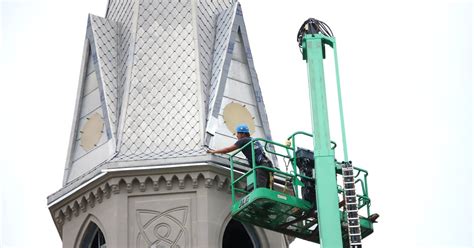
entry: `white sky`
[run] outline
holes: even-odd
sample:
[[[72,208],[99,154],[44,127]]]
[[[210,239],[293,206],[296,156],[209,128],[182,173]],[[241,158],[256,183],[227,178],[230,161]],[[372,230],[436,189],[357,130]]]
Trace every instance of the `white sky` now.
[[[325,1],[295,0],[289,1],[241,0],[245,21],[274,140],[281,141],[296,130],[311,130],[305,65],[297,48],[296,34],[302,22],[311,16],[324,21],[332,28],[337,40],[349,155],[356,165],[369,170],[369,192],[372,199],[372,210],[381,214],[373,235],[364,240],[364,247],[473,247],[472,95],[472,15],[473,5],[471,1],[406,1]],[[88,13],[104,17],[107,0],[57,1],[38,0],[10,1],[1,0],[0,79],[0,247],[61,247],[60,239],[46,206],[46,197],[61,187],[64,166],[73,114]],[[331,135],[338,141],[337,123],[331,122]],[[290,248],[308,247],[308,243],[297,241]],[[325,76],[332,77],[329,70]]]

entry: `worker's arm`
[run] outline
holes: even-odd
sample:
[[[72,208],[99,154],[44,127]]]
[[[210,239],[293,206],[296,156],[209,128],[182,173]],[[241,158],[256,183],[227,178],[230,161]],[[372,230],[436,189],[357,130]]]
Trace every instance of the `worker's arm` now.
[[[234,144],[235,145],[231,145],[231,146],[220,149],[215,150],[211,149],[206,152],[209,153],[213,154],[218,153],[223,154],[231,152],[238,149],[238,147]]]

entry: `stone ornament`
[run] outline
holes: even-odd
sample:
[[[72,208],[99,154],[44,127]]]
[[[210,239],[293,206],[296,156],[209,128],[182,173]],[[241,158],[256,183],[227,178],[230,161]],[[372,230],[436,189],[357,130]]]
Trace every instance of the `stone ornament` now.
[[[186,227],[186,223],[189,213],[189,206],[180,206],[182,207],[173,208],[163,212],[151,210],[137,209],[136,212],[137,223],[139,228],[139,232],[137,238],[136,247],[140,248],[143,247],[165,247],[184,248],[189,247],[189,235]]]

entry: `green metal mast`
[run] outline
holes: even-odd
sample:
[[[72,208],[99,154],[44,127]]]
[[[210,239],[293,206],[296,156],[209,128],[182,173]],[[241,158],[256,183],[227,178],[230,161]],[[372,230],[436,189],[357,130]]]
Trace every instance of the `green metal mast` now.
[[[325,36],[316,28],[308,25],[308,31],[302,38],[300,45],[303,51],[303,58],[307,63],[308,78],[311,108],[314,152],[317,208],[321,248],[343,248],[341,229],[341,217],[339,212],[335,157],[334,150],[331,149],[331,145],[328,116],[323,61],[325,51],[324,48],[325,43],[331,46],[335,44],[334,38]]]

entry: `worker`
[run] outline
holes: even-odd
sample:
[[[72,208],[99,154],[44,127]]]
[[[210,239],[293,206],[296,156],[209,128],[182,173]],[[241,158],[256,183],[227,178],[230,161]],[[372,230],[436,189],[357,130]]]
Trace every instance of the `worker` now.
[[[237,142],[231,146],[216,150],[211,149],[206,152],[214,154],[223,154],[231,152],[241,148],[253,140],[250,135],[249,128],[246,124],[238,124],[236,130]],[[273,165],[266,155],[262,146],[257,140],[254,143],[255,158],[255,162],[256,166],[265,166],[273,169]],[[256,169],[257,187],[261,187],[272,188],[273,180],[273,172],[263,169]],[[250,167],[252,167],[252,153],[251,146],[250,144],[244,148],[243,148],[242,152],[247,159]]]

